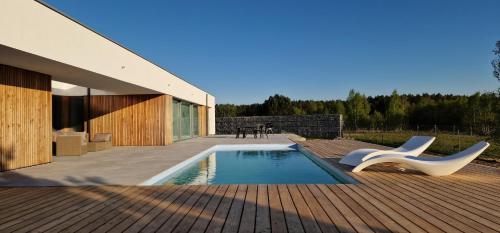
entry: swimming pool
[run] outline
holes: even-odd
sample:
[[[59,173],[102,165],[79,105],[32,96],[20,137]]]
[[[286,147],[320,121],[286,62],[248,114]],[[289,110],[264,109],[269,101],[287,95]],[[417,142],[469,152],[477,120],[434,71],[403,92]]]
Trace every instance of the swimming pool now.
[[[229,145],[227,146],[219,145],[197,155],[145,182],[144,184],[160,185],[164,184],[187,185],[230,184],[329,184],[352,183],[352,180],[336,168],[330,166],[323,161],[314,156],[298,148],[296,144],[289,145]]]

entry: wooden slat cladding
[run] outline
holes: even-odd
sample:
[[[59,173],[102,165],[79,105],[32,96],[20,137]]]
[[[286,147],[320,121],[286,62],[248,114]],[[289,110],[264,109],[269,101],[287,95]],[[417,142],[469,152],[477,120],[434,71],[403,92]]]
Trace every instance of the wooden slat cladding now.
[[[165,141],[165,145],[172,144],[173,142],[173,97],[168,95],[165,95],[165,118],[164,116],[165,122],[165,134],[166,134],[164,139]]]
[[[199,136],[206,136],[207,134],[207,110],[206,106],[198,106],[198,122],[199,132]]]
[[[51,111],[51,76],[14,67],[0,64],[0,171],[8,170],[46,163],[51,162],[52,158],[51,131],[52,126]]]
[[[172,132],[171,115],[172,97],[167,95],[120,95],[116,96],[91,96],[91,120],[90,124],[92,137],[96,133],[113,133],[113,146],[158,146],[172,144]]]

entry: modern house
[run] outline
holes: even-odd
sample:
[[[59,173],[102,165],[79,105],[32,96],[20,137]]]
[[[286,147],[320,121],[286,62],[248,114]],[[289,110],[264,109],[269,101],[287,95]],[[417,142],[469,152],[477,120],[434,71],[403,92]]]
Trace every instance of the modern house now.
[[[91,136],[97,133],[112,133],[114,146],[161,146],[171,144],[178,140],[215,133],[215,98],[205,91],[185,81],[168,71],[41,2],[30,0],[0,1],[0,171],[8,170],[51,162],[52,158],[52,131],[69,129],[88,132]]]

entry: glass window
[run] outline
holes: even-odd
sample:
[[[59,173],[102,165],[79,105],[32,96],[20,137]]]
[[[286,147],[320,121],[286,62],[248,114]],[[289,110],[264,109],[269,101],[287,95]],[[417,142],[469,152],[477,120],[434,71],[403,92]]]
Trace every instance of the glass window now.
[[[178,100],[173,100],[172,108],[173,132],[173,140],[176,141],[184,139],[188,139],[194,136],[199,136],[199,128],[198,107],[197,105],[182,101]]]
[[[181,104],[181,139],[186,139],[191,138],[191,123],[190,104],[184,102],[182,103]]]
[[[172,109],[173,117],[172,115],[173,123],[173,140],[176,141],[180,139],[180,122],[181,124],[180,117],[180,101],[174,100],[173,101]]]
[[[192,113],[193,130],[193,134],[194,136],[198,136],[199,134],[199,129],[198,106],[194,105],[192,105],[193,110]]]

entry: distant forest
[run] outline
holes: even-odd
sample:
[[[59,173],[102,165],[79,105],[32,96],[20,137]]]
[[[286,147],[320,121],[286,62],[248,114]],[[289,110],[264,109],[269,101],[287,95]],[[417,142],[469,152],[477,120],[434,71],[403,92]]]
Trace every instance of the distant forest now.
[[[216,105],[216,117],[254,116],[259,115],[302,115],[325,114],[342,114],[345,122],[344,127],[351,130],[364,129],[395,130],[421,130],[437,129],[455,132],[459,131],[483,135],[493,135],[500,139],[500,88],[498,92],[478,93],[469,96],[461,95],[421,94],[416,95],[410,94],[400,95],[395,89],[391,95],[367,96],[352,89],[345,100],[330,100],[326,101],[304,100],[294,100],[282,95],[271,96],[262,103],[246,105],[220,104]],[[495,45],[493,52],[495,57],[491,62],[494,77],[500,81],[500,39]]]
[[[442,128],[446,125],[446,130],[455,130],[472,131],[476,134],[489,135],[495,132],[495,128],[500,128],[500,94],[495,92],[485,93],[476,93],[470,96],[460,95],[425,94],[405,94],[401,95],[395,90],[391,95],[367,96],[352,89],[345,100],[328,100],[324,101],[308,100],[294,100],[282,95],[270,96],[265,102],[247,105],[217,104],[216,109],[216,117],[254,116],[261,115],[301,115],[324,114],[343,114],[346,129],[382,129],[386,130],[413,129],[419,127],[423,130],[438,126]]]

